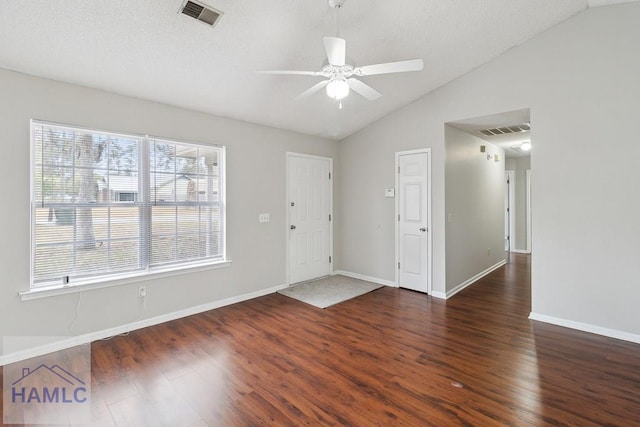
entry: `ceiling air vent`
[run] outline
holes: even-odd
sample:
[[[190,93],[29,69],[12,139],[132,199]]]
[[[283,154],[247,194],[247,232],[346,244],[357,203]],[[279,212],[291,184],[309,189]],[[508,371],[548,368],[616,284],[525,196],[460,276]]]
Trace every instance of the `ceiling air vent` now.
[[[486,136],[490,136],[516,133],[525,132],[530,130],[530,123],[525,123],[523,124],[496,128],[480,130],[479,132]]]
[[[184,3],[180,9],[180,13],[184,14],[197,20],[212,26],[217,22],[222,15],[222,12],[213,9],[209,7],[206,7],[198,3],[189,0]]]

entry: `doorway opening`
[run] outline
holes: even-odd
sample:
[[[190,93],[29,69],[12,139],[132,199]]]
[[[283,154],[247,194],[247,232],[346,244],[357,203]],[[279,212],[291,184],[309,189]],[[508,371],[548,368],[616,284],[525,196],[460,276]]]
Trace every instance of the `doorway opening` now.
[[[445,123],[445,137],[446,161],[445,165],[446,253],[446,281],[447,295],[458,291],[511,260],[510,253],[531,253],[531,220],[530,175],[531,123],[529,109],[512,111]]]

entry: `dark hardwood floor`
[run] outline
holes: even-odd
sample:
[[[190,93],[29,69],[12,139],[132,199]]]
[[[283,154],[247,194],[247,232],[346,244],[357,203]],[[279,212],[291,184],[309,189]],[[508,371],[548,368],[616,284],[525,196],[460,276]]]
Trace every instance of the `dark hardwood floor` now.
[[[92,344],[92,400],[94,425],[151,426],[321,425],[387,426],[392,425],[428,426],[565,425],[575,426],[640,425],[640,345],[620,341],[527,320],[530,309],[529,256],[512,254],[510,263],[445,302],[419,293],[386,287],[324,310],[275,294],[130,333],[132,334]]]

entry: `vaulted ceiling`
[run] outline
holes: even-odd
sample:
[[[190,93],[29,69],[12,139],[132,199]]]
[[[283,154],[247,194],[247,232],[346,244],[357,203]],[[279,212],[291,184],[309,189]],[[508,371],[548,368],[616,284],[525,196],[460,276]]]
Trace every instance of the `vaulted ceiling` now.
[[[347,42],[347,56],[356,66],[421,57],[425,64],[425,71],[365,77],[361,79],[384,95],[376,101],[368,101],[353,93],[343,101],[343,110],[322,91],[306,99],[295,100],[296,96],[321,79],[317,77],[260,75],[254,72],[261,69],[315,70],[321,68],[326,57],[321,37],[336,33],[335,10],[328,7],[326,0],[205,0],[201,2],[224,13],[213,28],[178,12],[184,0],[3,0],[0,4],[0,67],[35,75],[246,121],[333,139],[340,139],[499,55],[509,49],[589,7],[589,0],[463,0],[459,1],[421,0],[347,0],[339,12],[340,34]],[[610,2],[606,0],[591,0],[592,5]]]

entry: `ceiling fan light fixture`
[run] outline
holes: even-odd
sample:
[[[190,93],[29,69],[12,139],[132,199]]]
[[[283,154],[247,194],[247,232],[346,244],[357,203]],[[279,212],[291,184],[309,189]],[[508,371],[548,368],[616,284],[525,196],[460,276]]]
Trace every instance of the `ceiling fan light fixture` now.
[[[527,141],[526,141],[521,144],[520,149],[524,151],[528,151],[531,150],[531,143]]]
[[[339,78],[335,78],[330,80],[326,87],[326,92],[329,97],[339,101],[349,95],[350,89],[348,82],[344,79]]]

